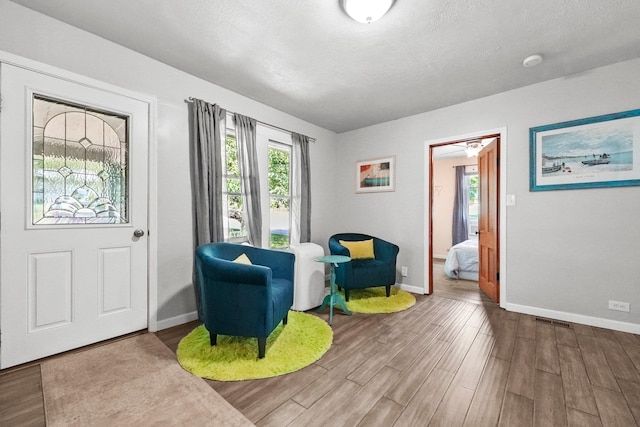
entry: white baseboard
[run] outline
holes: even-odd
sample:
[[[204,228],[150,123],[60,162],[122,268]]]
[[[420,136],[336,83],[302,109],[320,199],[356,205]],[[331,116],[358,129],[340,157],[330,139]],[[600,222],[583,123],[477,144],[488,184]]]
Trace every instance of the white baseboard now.
[[[197,311],[188,313],[161,320],[158,320],[157,324],[158,330],[161,330],[176,326],[193,321],[198,319]]]
[[[640,325],[632,323],[600,318],[589,316],[534,307],[507,303],[505,307],[506,310],[526,314],[570,322],[577,323],[635,334],[640,334]],[[197,311],[192,312],[158,321],[158,330],[162,330],[196,320],[198,319]],[[395,284],[398,289],[417,294],[424,294],[424,288],[406,284]]]
[[[398,289],[404,290],[408,292],[422,295],[425,294],[424,288],[407,284],[400,283],[395,285]]]
[[[545,309],[535,307],[506,303],[505,310],[526,314],[565,321],[614,330],[635,334],[640,334],[640,325],[638,324],[613,320],[565,312]]]

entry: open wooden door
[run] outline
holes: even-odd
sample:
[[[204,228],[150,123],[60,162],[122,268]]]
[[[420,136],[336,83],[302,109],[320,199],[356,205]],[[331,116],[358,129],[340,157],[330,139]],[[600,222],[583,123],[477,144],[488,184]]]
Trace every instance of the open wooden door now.
[[[479,288],[498,304],[500,299],[499,278],[499,220],[498,216],[499,198],[499,138],[495,138],[492,142],[485,146],[478,154],[480,211],[479,220]]]

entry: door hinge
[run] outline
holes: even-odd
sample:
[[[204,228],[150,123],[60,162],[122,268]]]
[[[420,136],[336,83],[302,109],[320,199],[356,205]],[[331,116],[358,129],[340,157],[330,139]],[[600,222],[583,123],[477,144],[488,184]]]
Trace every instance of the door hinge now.
[[[500,279],[499,273],[500,272],[496,273],[496,281],[499,281]]]

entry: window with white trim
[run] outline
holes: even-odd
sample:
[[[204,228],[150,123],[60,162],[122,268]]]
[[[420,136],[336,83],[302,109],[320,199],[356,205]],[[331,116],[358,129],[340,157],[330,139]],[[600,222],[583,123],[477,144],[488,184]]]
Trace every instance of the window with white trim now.
[[[268,177],[269,199],[269,248],[285,248],[289,246],[291,233],[291,146],[270,140],[268,148]]]
[[[262,223],[262,246],[277,249],[285,248],[292,244],[299,233],[292,233],[292,195],[295,182],[292,165],[292,146],[291,137],[289,133],[258,124],[256,138],[260,184]],[[240,176],[239,153],[232,119],[227,115],[227,134],[223,148],[223,209],[225,241],[240,243],[248,241],[248,221],[243,200],[243,184]]]
[[[477,171],[466,175],[468,194],[468,211],[469,225],[468,229],[470,238],[474,238],[477,237],[479,214],[479,197],[478,199],[479,191],[479,178]]]
[[[247,241],[248,236],[247,229],[246,213],[244,209],[243,198],[243,190],[242,181],[240,176],[239,163],[238,146],[234,130],[228,128],[223,151],[223,163],[225,166],[223,173],[223,203],[224,231],[225,241],[240,242]]]

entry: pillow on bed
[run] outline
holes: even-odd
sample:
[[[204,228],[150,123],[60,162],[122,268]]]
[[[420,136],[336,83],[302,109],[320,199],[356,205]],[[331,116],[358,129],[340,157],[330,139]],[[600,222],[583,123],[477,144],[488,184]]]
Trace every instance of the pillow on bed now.
[[[348,249],[350,253],[350,257],[353,259],[371,259],[375,258],[373,242],[373,238],[368,240],[358,241],[347,241],[339,240],[339,243]]]
[[[232,261],[241,264],[252,265],[252,263],[246,254],[243,253],[235,259]]]

